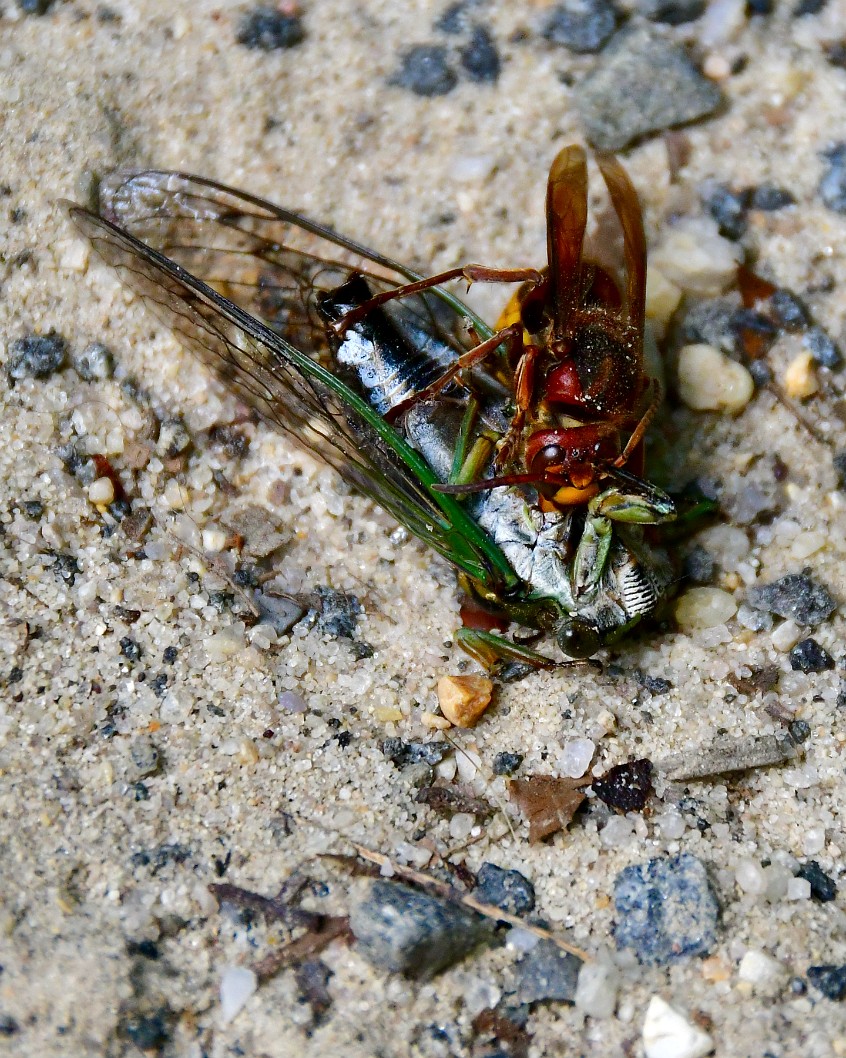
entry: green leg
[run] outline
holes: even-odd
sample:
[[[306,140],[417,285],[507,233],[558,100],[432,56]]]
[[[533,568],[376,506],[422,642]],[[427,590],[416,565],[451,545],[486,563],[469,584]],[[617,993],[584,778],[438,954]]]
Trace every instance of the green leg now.
[[[455,640],[461,648],[492,674],[496,674],[506,666],[514,664],[537,670],[569,667],[577,665],[588,665],[601,668],[598,662],[576,660],[558,661],[524,646],[493,633],[461,627],[456,633]]]

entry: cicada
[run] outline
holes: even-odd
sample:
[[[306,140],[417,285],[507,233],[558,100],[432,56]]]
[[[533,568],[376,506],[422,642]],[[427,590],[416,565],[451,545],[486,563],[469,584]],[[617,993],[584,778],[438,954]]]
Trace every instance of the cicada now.
[[[620,163],[608,155],[597,160],[622,228],[624,274],[621,281],[585,251],[589,177],[585,151],[572,145],[559,152],[552,165],[547,189],[548,263],[543,269],[496,269],[470,264],[428,278],[297,213],[207,179],[176,172],[152,170],[113,174],[101,186],[99,214],[69,204],[70,217],[100,255],[180,341],[269,423],[318,456],[457,568],[463,588],[500,621],[551,634],[569,659],[587,659],[655,610],[673,579],[667,555],[646,541],[643,528],[675,519],[673,499],[643,478],[643,433],[660,400],[660,387],[644,367],[645,239],[638,196]],[[543,667],[555,663],[523,642],[494,633],[494,625],[461,628],[457,641],[488,667],[516,661]],[[444,284],[455,279],[520,284],[497,325],[491,328]]]

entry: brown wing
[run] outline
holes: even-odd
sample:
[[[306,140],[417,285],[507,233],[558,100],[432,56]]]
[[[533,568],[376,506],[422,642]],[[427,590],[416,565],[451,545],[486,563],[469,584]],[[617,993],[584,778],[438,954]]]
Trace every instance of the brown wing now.
[[[645,315],[646,281],[646,242],[641,208],[637,193],[624,168],[615,157],[607,154],[598,154],[597,161],[623,232],[627,285],[626,306],[630,323],[635,334],[642,338]]]
[[[116,225],[177,263],[254,317],[258,317],[291,344],[324,364],[329,364],[325,325],[315,308],[320,293],[340,287],[354,271],[366,275],[374,293],[420,277],[403,266],[296,213],[211,180],[182,173],[156,170],[112,173],[100,186],[101,213]],[[459,354],[468,347],[467,329],[463,325],[463,313],[446,306],[439,296],[430,293],[393,303],[389,310],[403,329],[426,341],[435,338]]]
[[[502,553],[458,503],[429,489],[436,479],[431,469],[361,397],[311,358],[170,259],[103,218],[71,203],[67,205],[72,220],[101,256],[189,351],[209,366],[271,424],[323,458],[354,486],[373,498],[426,543],[491,588],[515,579]]]
[[[580,146],[569,146],[560,151],[552,163],[548,182],[546,203],[548,258],[555,333],[561,335],[565,333],[573,312],[578,306],[581,289],[581,261],[588,211],[588,179],[586,155]]]

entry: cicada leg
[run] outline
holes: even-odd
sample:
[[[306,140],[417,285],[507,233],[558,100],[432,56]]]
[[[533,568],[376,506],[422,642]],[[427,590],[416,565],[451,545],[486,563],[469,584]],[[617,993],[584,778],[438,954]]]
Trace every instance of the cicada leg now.
[[[555,668],[561,665],[572,664],[567,662],[558,662],[526,646],[520,645],[494,633],[468,628],[460,628],[455,635],[455,640],[459,646],[490,673],[495,674],[507,664],[516,662],[538,670]]]

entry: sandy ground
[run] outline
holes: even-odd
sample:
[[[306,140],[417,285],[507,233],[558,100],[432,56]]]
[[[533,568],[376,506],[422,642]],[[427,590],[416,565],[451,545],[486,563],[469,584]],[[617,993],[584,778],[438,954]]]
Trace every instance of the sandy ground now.
[[[31,1056],[135,1054],[126,1023],[148,1011],[166,1011],[165,1055],[470,1055],[470,1022],[485,998],[507,990],[514,958],[507,948],[481,954],[423,986],[380,973],[343,945],[326,952],[333,1006],[316,1027],[289,971],[263,985],[229,1026],[222,1023],[217,990],[224,966],[255,963],[275,938],[219,913],[206,884],[223,879],[271,894],[302,860],[353,839],[391,855],[424,834],[442,852],[458,844],[447,822],[413,804],[414,789],[378,748],[385,736],[424,740],[437,677],[456,670],[457,595],[449,568],[414,542],[397,540],[391,520],[270,431],[252,426],[243,459],[210,444],[206,430],[235,416],[237,405],[179,352],[171,337],[89,256],[54,202],[84,194],[92,174],[141,163],[200,172],[301,210],[426,271],[467,260],[526,266],[544,260],[543,194],[547,168],[558,147],[582,137],[567,81],[596,60],[546,45],[537,34],[545,4],[492,3],[482,9],[504,60],[496,86],[462,82],[447,96],[426,100],[386,83],[408,43],[432,41],[440,4],[316,0],[305,8],[305,43],[270,55],[235,45],[235,5],[116,0],[107,11],[88,1],[59,3],[44,17],[22,17],[8,0],[0,27],[2,238],[1,343],[55,329],[74,355],[95,340],[109,345],[119,366],[116,378],[86,383],[69,367],[47,379],[0,384],[0,487],[2,494],[0,833],[0,1014],[8,1019],[0,1050]],[[591,952],[613,945],[612,881],[622,868],[663,852],[691,852],[709,866],[723,910],[714,957],[647,970],[625,965],[616,1016],[596,1020],[565,1004],[541,1005],[529,1019],[534,1054],[640,1054],[644,1007],[656,993],[709,1028],[721,1056],[841,1056],[846,1050],[844,1007],[786,983],[815,964],[846,962],[843,898],[827,903],[747,895],[734,882],[738,863],[814,858],[836,880],[843,869],[844,727],[836,705],[840,673],[796,674],[766,632],[750,633],[734,621],[700,633],[655,628],[618,649],[612,673],[546,672],[502,688],[484,722],[455,741],[479,755],[478,788],[502,804],[506,787],[489,770],[498,751],[524,753],[524,772],[554,771],[562,742],[587,735],[597,741],[596,771],[634,756],[659,759],[715,738],[779,732],[778,710],[810,725],[804,762],[689,785],[710,828],[661,829],[669,807],[601,837],[608,816],[594,810],[568,833],[537,846],[495,822],[456,858],[520,868],[536,885],[539,915]],[[624,156],[644,200],[650,243],[675,216],[701,212],[697,187],[709,177],[741,187],[767,182],[791,189],[798,204],[786,212],[756,214],[750,242],[766,275],[804,295],[819,322],[842,340],[846,307],[846,220],[820,203],[821,152],[843,135],[845,74],[825,62],[819,42],[843,35],[846,4],[831,0],[821,16],[795,21],[782,3],[771,20],[740,24],[725,52],[749,56],[746,69],[726,81],[726,111],[689,131],[691,160],[673,185],[662,140],[653,138]],[[774,454],[789,468],[770,524],[747,526],[748,554],[730,554],[737,537],[710,536],[719,583],[742,601],[747,585],[810,567],[840,601],[846,599],[846,523],[829,456],[765,393],[736,418],[667,411],[656,445],[677,484],[704,473],[721,482],[728,512],[751,483],[771,485]],[[268,646],[213,594],[229,587],[199,533],[248,503],[272,508],[285,542],[273,559],[281,585],[298,592],[328,585],[362,600],[359,638],[375,647],[369,658],[309,627]],[[57,457],[59,445],[78,438],[89,453],[105,453],[156,517],[142,552],[119,530],[104,536],[104,519]],[[195,444],[176,472],[158,459],[133,472],[126,456],[149,422],[149,411],[184,418]],[[766,952],[784,966],[784,984],[765,995],[737,977],[747,950]],[[767,696],[738,694],[728,678],[774,662],[782,679]],[[162,758],[138,795],[137,739],[152,739]],[[839,612],[814,635],[838,659],[843,651]],[[279,711],[276,696],[290,689],[307,702],[305,715]],[[670,692],[651,696],[638,673],[669,680]],[[78,572],[57,576],[55,554],[73,556]],[[332,898],[343,909],[348,883],[335,871]],[[779,365],[799,350],[788,339],[772,354]],[[138,956],[140,941],[156,942],[159,959]],[[44,511],[34,520],[21,505],[37,499]],[[217,471],[233,484],[228,494],[214,484]]]

